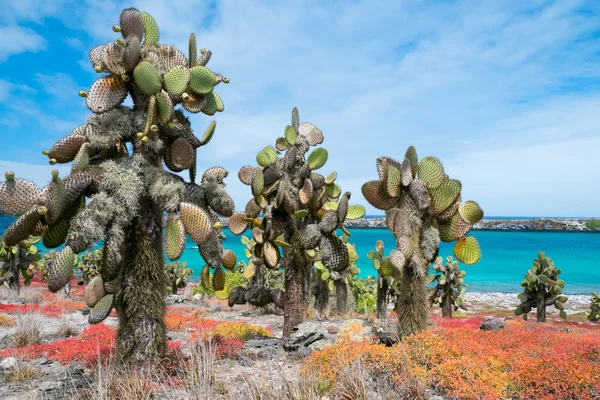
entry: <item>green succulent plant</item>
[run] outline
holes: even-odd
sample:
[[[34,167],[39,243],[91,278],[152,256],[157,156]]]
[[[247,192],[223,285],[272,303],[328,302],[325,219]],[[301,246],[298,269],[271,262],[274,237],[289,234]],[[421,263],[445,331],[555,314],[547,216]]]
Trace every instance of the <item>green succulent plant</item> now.
[[[592,294],[590,306],[590,311],[586,313],[587,319],[592,322],[596,322],[600,321],[600,295],[596,292],[592,292]]]
[[[569,299],[563,292],[565,282],[559,278],[561,270],[555,267],[553,260],[541,251],[534,260],[532,268],[527,273],[521,284],[523,292],[517,296],[521,302],[515,310],[515,315],[523,315],[523,319],[527,320],[528,313],[534,308],[536,309],[536,318],[537,322],[546,322],[546,307],[553,305],[559,310],[559,314],[561,318],[566,319],[567,315],[564,309],[564,303]]]
[[[366,278],[357,278],[353,277],[350,282],[350,289],[354,299],[354,311],[361,313],[369,314],[375,312],[377,305],[376,306],[377,299],[376,288],[378,283],[376,278],[370,276]]]
[[[434,157],[426,157],[419,161],[415,148],[411,146],[406,152],[402,163],[389,157],[379,157],[376,163],[379,179],[367,182],[362,187],[362,193],[371,205],[386,212],[386,222],[396,239],[396,248],[390,252],[389,258],[396,298],[395,310],[398,316],[398,336],[402,337],[424,329],[428,326],[427,297],[425,283],[428,268],[438,255],[440,241],[455,242],[454,255],[462,263],[472,265],[479,261],[481,254],[478,242],[475,238],[467,235],[472,226],[483,218],[483,209],[474,201],[462,202],[461,195],[462,186],[459,180],[448,178],[440,161]]]
[[[254,266],[263,265],[271,269],[285,269],[285,306],[283,335],[286,339],[294,328],[303,321],[308,302],[310,274],[316,257],[331,271],[342,272],[349,267],[347,246],[332,233],[339,227],[343,229],[345,219],[360,218],[366,213],[363,206],[349,204],[350,192],[342,193],[340,186],[335,183],[336,174],[332,173],[325,177],[316,171],[324,166],[328,157],[328,152],[320,147],[309,152],[310,148],[323,142],[323,133],[311,123],[300,123],[298,112],[295,107],[292,113],[292,123],[285,128],[283,136],[277,139],[274,146],[267,146],[258,152],[256,159],[259,166],[243,166],[238,175],[241,181],[250,186],[253,198],[247,204],[244,212],[234,214],[229,220],[229,230],[238,236],[251,227],[252,236],[256,243],[251,261]]]
[[[376,308],[377,318],[386,320],[389,301],[389,297],[394,282],[392,266],[389,255],[384,257],[385,247],[383,241],[379,240],[376,244],[375,249],[368,252],[367,257],[373,261],[373,266],[378,272],[376,287]]]
[[[222,263],[227,255],[222,246],[223,235],[217,215],[228,217],[234,213],[234,202],[225,190],[226,170],[220,167],[208,168],[196,184],[197,149],[209,143],[215,131],[215,122],[210,123],[204,134],[197,137],[183,111],[211,115],[224,110],[223,102],[213,88],[229,79],[207,69],[212,52],[203,50],[197,59],[196,38],[192,35],[189,42],[190,58],[173,46],[160,44],[159,30],[153,16],[129,7],[120,14],[120,23],[115,29],[122,37],[92,49],[89,54],[92,65],[101,75],[87,91],[79,91],[93,115],[44,153],[52,164],[72,163],[70,175],[63,178],[54,170],[51,181],[43,191],[32,183],[8,173],[5,182],[0,183],[0,213],[20,217],[6,230],[3,240],[6,246],[14,246],[31,235],[42,235],[45,246],[52,249],[63,247],[47,259],[48,287],[53,293],[70,283],[76,256],[102,240],[103,256],[98,275],[91,279],[86,290],[86,300],[92,309],[88,319],[91,324],[101,322],[115,307],[119,318],[117,352],[120,359],[128,364],[141,364],[154,361],[167,352],[164,289],[167,285],[164,270],[163,248],[169,260],[176,261],[183,252],[187,234],[197,243],[201,255],[218,276],[223,276]],[[122,105],[128,94],[133,99],[133,107]],[[177,174],[189,170],[189,183]],[[168,214],[164,236],[163,213]],[[215,278],[215,286],[223,282]]]
[[[467,310],[462,295],[466,290],[467,284],[464,284],[464,279],[466,272],[460,269],[457,261],[453,260],[452,256],[447,256],[445,266],[442,258],[438,256],[435,261],[433,267],[434,274],[428,274],[426,282],[429,283],[436,281],[437,283],[429,297],[430,306],[438,303],[442,309],[442,316],[452,318],[452,312],[460,309]]]
[[[42,256],[38,249],[35,245],[40,241],[40,237],[30,237],[12,246],[0,245],[0,282],[8,286],[12,289],[18,292],[20,288],[20,276],[22,276],[24,281],[24,286],[29,286],[33,277],[34,277],[36,268],[43,264]]]
[[[187,262],[177,262],[175,263],[169,263],[165,264],[165,272],[167,276],[167,290],[173,294],[177,294],[178,289],[184,288],[189,280],[189,276],[193,273],[192,269],[187,267]]]

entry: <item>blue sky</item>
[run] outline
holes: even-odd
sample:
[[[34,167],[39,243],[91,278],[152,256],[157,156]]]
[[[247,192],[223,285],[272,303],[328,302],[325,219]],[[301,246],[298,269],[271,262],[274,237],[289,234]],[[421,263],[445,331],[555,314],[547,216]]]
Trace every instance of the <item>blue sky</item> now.
[[[489,215],[574,216],[599,216],[600,206],[600,1],[525,1],[203,1],[179,0],[176,7],[161,1],[61,1],[5,0],[0,3],[0,174],[9,169],[42,185],[49,180],[51,168],[41,152],[84,121],[89,113],[77,90],[88,89],[98,75],[93,71],[86,53],[93,47],[116,37],[111,28],[123,8],[134,6],[155,16],[161,30],[161,44],[175,44],[187,53],[187,38],[194,31],[200,46],[214,51],[209,67],[231,79],[231,84],[218,86],[226,111],[216,116],[217,130],[214,140],[199,153],[199,170],[220,164],[232,172],[226,183],[240,209],[250,197],[250,189],[237,181],[237,172],[242,165],[255,164],[255,153],[281,136],[294,106],[298,106],[302,122],[312,122],[323,131],[330,159],[323,172],[336,170],[343,189],[353,191],[353,201],[367,205],[360,192],[361,184],[376,177],[375,158],[381,154],[401,159],[407,146],[415,145],[420,156],[434,155],[443,162],[449,175],[463,181],[463,198],[477,200]],[[201,114],[190,117],[197,132],[202,133],[211,119]]]

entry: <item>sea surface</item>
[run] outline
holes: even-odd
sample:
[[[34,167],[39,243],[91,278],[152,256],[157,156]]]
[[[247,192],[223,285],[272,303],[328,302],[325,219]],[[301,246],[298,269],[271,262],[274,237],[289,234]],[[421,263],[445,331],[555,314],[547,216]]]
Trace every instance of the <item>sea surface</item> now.
[[[512,292],[516,293],[520,291],[520,283],[539,251],[543,251],[554,260],[556,266],[562,270],[561,278],[565,280],[565,293],[570,294],[588,294],[592,291],[600,291],[600,234],[569,232],[517,232],[495,231],[474,231],[470,234],[478,239],[482,250],[482,259],[473,266],[461,266],[467,273],[464,281],[469,285],[467,291],[490,292]],[[395,240],[388,229],[351,229],[350,243],[355,244],[359,257],[357,263],[361,277],[376,276],[376,272],[366,254],[373,249],[377,240],[383,240],[387,255],[394,247]],[[192,278],[197,280],[204,263],[194,243],[188,238],[186,249],[180,261],[186,261],[194,271]],[[226,239],[223,246],[234,251],[240,260],[245,260],[244,252],[245,246],[240,243],[240,237],[234,235],[225,229]],[[440,256],[452,255],[453,243],[441,243]],[[0,217],[0,236],[15,218]]]

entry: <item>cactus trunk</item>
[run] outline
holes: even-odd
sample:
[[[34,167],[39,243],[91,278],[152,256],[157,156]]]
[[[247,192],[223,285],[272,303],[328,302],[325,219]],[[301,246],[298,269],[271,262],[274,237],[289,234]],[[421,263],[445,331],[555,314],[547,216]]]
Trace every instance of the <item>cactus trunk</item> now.
[[[398,336],[404,337],[427,328],[428,322],[428,311],[426,301],[426,289],[424,277],[419,274],[415,267],[411,270],[410,265],[408,269],[410,274],[400,280],[400,289],[397,293],[395,310],[398,316]],[[419,265],[417,268],[423,269]]]
[[[379,279],[382,283],[377,285],[377,318],[382,319],[386,319],[387,315],[388,296],[389,286],[388,281],[379,275]]]
[[[308,305],[308,291],[311,268],[312,264],[306,261],[302,255],[289,248],[284,248],[285,276],[285,295],[283,335],[284,339],[288,337],[298,325],[302,323],[304,319],[304,315]]]
[[[452,304],[453,304],[451,296],[452,295],[451,291],[449,291],[443,296],[441,305],[442,311],[442,315],[443,317],[452,318]]]
[[[17,250],[11,259],[10,270],[11,276],[8,282],[10,289],[15,290],[18,294],[20,290],[20,281],[19,277],[20,273],[19,269],[20,257],[20,253],[21,247],[17,244],[16,246]]]
[[[337,316],[343,316],[346,314],[347,308],[348,289],[346,279],[339,279],[334,281],[336,298],[336,312]]]
[[[314,306],[317,313],[318,319],[326,319],[328,315],[329,303],[329,292],[328,281],[323,280],[319,277],[314,277],[316,278],[315,289],[314,291],[315,295],[315,304]]]
[[[124,270],[123,283],[123,301],[117,308],[120,325],[117,338],[117,351],[122,361],[131,364],[142,364],[156,360],[166,354],[166,329],[164,317],[166,307],[163,291],[155,288],[164,288],[166,284],[162,251],[162,213],[149,198],[141,199],[140,214],[130,229],[128,237],[128,250],[126,256],[127,266]]]
[[[537,292],[536,299],[536,321],[539,322],[546,322],[546,292],[543,290],[541,290]]]

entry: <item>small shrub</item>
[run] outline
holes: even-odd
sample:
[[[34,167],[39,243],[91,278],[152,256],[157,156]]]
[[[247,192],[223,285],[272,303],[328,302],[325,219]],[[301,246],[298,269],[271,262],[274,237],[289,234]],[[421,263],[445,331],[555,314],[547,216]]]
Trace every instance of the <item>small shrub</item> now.
[[[21,360],[17,358],[17,362],[14,368],[10,369],[4,376],[4,380],[10,382],[28,382],[39,377],[39,371],[35,368],[25,363]]]
[[[213,330],[213,335],[217,337],[230,338],[234,338],[246,341],[246,340],[258,337],[271,337],[272,333],[270,329],[248,324],[247,322],[242,321],[240,322],[223,322],[218,324]]]
[[[0,314],[0,327],[9,328],[14,326],[14,320],[8,316],[3,314]]]
[[[600,229],[600,219],[590,219],[586,221],[585,225],[588,229],[593,230],[595,230]]]
[[[31,316],[17,318],[15,325],[16,327],[16,331],[12,337],[12,345],[19,348],[37,344],[41,341],[42,336],[38,318]]]

